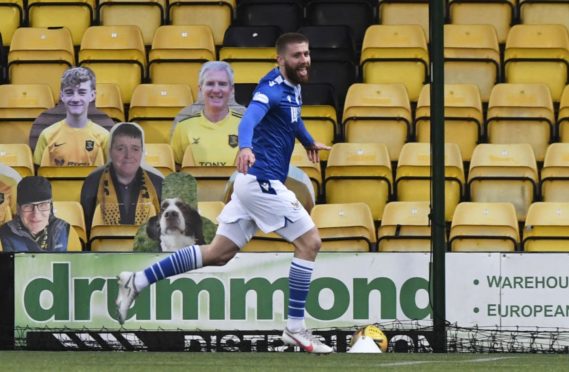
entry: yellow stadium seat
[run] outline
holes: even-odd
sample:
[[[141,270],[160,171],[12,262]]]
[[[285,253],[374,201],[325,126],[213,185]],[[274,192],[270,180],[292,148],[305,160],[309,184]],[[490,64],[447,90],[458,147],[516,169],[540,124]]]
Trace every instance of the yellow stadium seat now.
[[[125,122],[125,117],[124,106],[122,100],[119,86],[114,83],[96,83],[96,98],[95,103],[96,107],[107,114],[114,122]]]
[[[191,88],[193,98],[198,98],[198,75],[203,63],[216,59],[215,45],[211,29],[205,25],[167,25],[159,27],[156,31],[149,54],[149,76],[152,83],[167,84],[188,84]],[[181,75],[180,71],[185,71]]]
[[[326,203],[343,203],[364,202],[370,207],[374,220],[380,220],[383,213],[384,206],[391,197],[393,181],[391,164],[386,145],[378,143],[337,143],[332,147],[325,172],[325,195]]]
[[[565,202],[536,202],[531,205],[529,209],[523,232],[522,246],[524,251],[531,252],[569,252],[569,203]]]
[[[95,164],[92,166],[52,166],[49,151],[44,151],[40,165],[37,171],[37,174],[46,178],[50,181],[52,188],[52,199],[55,201],[75,201],[80,202],[81,189],[85,178],[95,169],[104,164]]]
[[[78,60],[80,66],[92,68],[99,83],[117,83],[120,88],[122,102],[129,105],[134,88],[145,78],[146,64],[146,54],[141,31],[137,26],[127,25],[123,26],[92,26],[85,31],[81,44]]]
[[[0,18],[3,22],[0,22],[0,33],[2,36],[2,43],[4,47],[8,47],[11,43],[13,34],[22,24],[24,16],[24,0],[0,0]]]
[[[172,25],[207,25],[212,31],[215,43],[218,46],[222,45],[224,35],[226,30],[232,23],[234,13],[236,6],[236,0],[170,0],[168,8],[169,19]]]
[[[0,226],[12,219],[13,215],[17,213],[17,185],[20,180],[19,174],[12,168],[3,164],[0,159],[0,165],[2,169],[0,172],[0,193],[2,194],[0,200]]]
[[[482,101],[488,102],[492,87],[500,80],[501,60],[498,39],[494,27],[490,25],[469,25],[447,24],[444,27],[444,75],[445,83],[456,84],[476,84],[479,88]]]
[[[27,0],[27,19],[31,27],[66,27],[71,33],[73,43],[76,47],[80,45],[83,34],[87,28],[91,26],[95,18],[96,8],[97,3],[96,0]]]
[[[374,222],[371,211],[366,203],[346,203],[344,204],[321,204],[314,207],[311,212],[311,216],[315,224],[319,231],[322,242],[321,251],[336,251],[349,252],[354,251],[367,252],[372,250],[373,246],[376,242],[376,234]]]
[[[431,181],[431,147],[430,143],[407,143],[403,146],[400,157],[397,165],[395,185],[396,199],[399,201],[430,201],[432,188]],[[453,143],[445,143],[445,217],[446,221],[451,221],[456,205],[463,199],[465,179],[462,159],[458,145]]]
[[[569,29],[569,4],[565,1],[554,1],[532,0],[518,0],[519,4],[519,11],[520,23],[525,24],[560,24]]]
[[[552,143],[547,149],[544,162],[541,171],[541,194],[544,202],[569,202],[569,194],[567,191],[569,184],[569,143]]]
[[[518,221],[514,206],[510,203],[505,203],[463,202],[458,205],[455,211],[451,226],[449,238],[449,243],[451,251],[456,252],[502,252],[515,251],[519,242],[519,232]]]
[[[335,142],[339,129],[338,125],[336,96],[333,86],[328,83],[307,83],[302,85],[302,104],[301,116],[306,127],[316,141],[324,144],[330,146]],[[321,161],[327,161],[329,153],[326,150],[319,153]]]
[[[53,201],[53,208],[55,216],[68,222],[73,228],[77,234],[82,243],[82,246],[85,247],[87,243],[87,239],[86,226],[84,218],[84,212],[82,206],[79,202],[75,201]]]
[[[562,25],[523,25],[514,25],[508,35],[504,53],[504,59],[505,81],[509,83],[543,83],[549,86],[553,101],[559,102],[562,91],[568,81],[569,73],[569,31]]]
[[[131,101],[129,111],[129,121],[138,123],[144,130],[146,143],[159,143],[168,144],[170,141],[170,135],[173,120],[180,110],[193,103],[192,93],[189,85],[179,84],[139,84],[134,90]]]
[[[539,179],[536,161],[533,150],[529,144],[479,144],[475,149],[470,164],[470,168],[468,176],[468,186],[471,202],[509,202],[514,205],[519,221],[524,221],[530,204],[536,200],[538,193]]]
[[[199,166],[195,161],[190,145],[186,149],[180,171],[191,174],[196,179],[198,187],[197,186],[198,201],[224,201],[225,199],[227,182],[235,170],[235,166]]]
[[[420,25],[373,25],[367,28],[363,42],[360,63],[364,83],[403,83],[407,90],[409,98],[413,102],[417,101],[422,86],[427,82],[429,61],[429,55],[425,33]]]
[[[421,26],[425,34],[427,42],[429,42],[429,4],[428,0],[379,0],[379,16],[381,24],[390,25],[397,25],[413,23]]]
[[[8,204],[6,205],[1,205],[0,203],[0,226],[10,221],[13,217],[10,206]]]
[[[279,33],[279,29],[275,26],[231,26],[226,31],[223,45],[219,52],[219,60],[228,62],[231,66],[235,75],[235,83],[257,83],[268,71],[276,66],[276,56],[275,43]]]
[[[28,144],[6,144],[0,143],[0,163],[2,163],[9,166],[15,170],[23,177],[34,175],[34,169],[32,153]]]
[[[175,167],[174,156],[173,151],[169,144],[165,143],[145,143],[144,147],[145,155],[145,160],[147,164],[155,168],[161,172],[164,177],[173,172],[175,172]]]
[[[21,143],[28,144],[31,127],[34,120],[45,110],[55,106],[52,92],[49,86],[41,84],[6,84],[0,86],[0,143]]]
[[[463,161],[470,161],[471,156],[475,146],[479,143],[482,135],[484,122],[482,104],[478,87],[472,84],[445,84],[444,111],[444,128],[445,142],[455,143],[459,145]],[[416,137],[418,142],[430,142],[430,133],[431,127],[430,84],[426,84],[423,88],[418,100],[415,115],[415,129]]]
[[[291,158],[291,164],[299,168],[305,172],[309,177],[311,181],[314,188],[314,192],[316,196],[320,195],[322,191],[322,173],[320,163],[314,163],[309,160],[307,153],[304,147],[300,143],[296,143]]]
[[[200,215],[207,218],[215,224],[218,225],[217,218],[221,212],[225,205],[225,203],[221,201],[198,201],[198,211]]]
[[[273,232],[267,234],[259,230],[245,246],[241,250],[241,252],[294,252],[294,245],[282,238],[277,234]]]
[[[401,148],[408,139],[411,132],[412,117],[409,99],[405,87],[401,84],[351,84],[346,97],[343,114],[343,127],[344,137],[347,142],[363,143],[368,142],[385,143],[388,149],[390,158],[394,162],[398,159]]]
[[[561,97],[559,107],[558,118],[557,122],[559,138],[561,142],[569,142],[569,132],[568,128],[569,122],[569,84],[564,89]]]
[[[506,40],[509,31],[514,19],[514,12],[516,4],[516,0],[449,0],[448,10],[449,9],[450,24],[488,24],[493,26],[496,30],[499,43],[503,44]]]
[[[99,24],[107,26],[120,25],[134,25],[139,27],[142,33],[145,45],[151,45],[154,34],[157,28],[164,24],[167,4],[167,0],[144,0],[140,1],[124,0],[99,0],[98,9],[98,16]]]
[[[8,56],[8,65],[9,79],[12,84],[46,84],[50,86],[54,97],[59,97],[61,75],[62,76],[66,69],[75,65],[75,56],[70,32],[64,28],[54,29],[22,27],[14,33]]]
[[[529,143],[532,147],[537,161],[543,161],[548,144],[552,141],[555,122],[553,103],[547,86],[543,84],[497,84],[492,91],[488,106],[486,125],[486,131],[489,143]]]
[[[378,233],[378,252],[412,252],[421,251],[426,252],[431,250],[431,229],[429,217],[430,211],[430,207],[429,202],[423,201],[398,201],[388,203],[384,208],[381,224],[377,231]]]
[[[102,215],[101,206],[97,205],[95,209],[91,228],[89,236],[89,244],[91,251],[133,251],[134,238],[139,227],[138,225],[109,225],[105,223]],[[148,218],[154,216],[156,212],[152,203],[148,203]]]

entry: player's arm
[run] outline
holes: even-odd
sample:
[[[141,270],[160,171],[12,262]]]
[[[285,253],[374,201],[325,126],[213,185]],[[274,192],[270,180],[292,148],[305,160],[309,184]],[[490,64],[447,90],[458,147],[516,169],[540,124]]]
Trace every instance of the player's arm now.
[[[270,108],[268,96],[258,91],[254,96],[243,116],[240,122],[238,129],[239,152],[236,159],[237,170],[243,174],[247,174],[248,169],[255,163],[255,157],[253,151],[253,135],[255,127],[259,124]]]
[[[319,153],[320,150],[330,150],[330,147],[320,143],[314,141],[313,137],[310,134],[306,128],[302,119],[300,119],[296,128],[296,138],[302,143],[306,150],[308,155],[309,160],[315,163],[320,162]]]

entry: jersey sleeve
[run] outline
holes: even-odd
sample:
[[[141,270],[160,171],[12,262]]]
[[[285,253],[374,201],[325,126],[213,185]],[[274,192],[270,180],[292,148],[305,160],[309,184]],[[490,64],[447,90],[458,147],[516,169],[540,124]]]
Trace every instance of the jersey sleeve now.
[[[280,101],[280,90],[278,86],[272,86],[268,84],[263,84],[258,86],[248,107],[243,116],[239,125],[238,132],[239,148],[252,148],[252,143],[254,128],[258,125],[269,110]]]
[[[296,136],[305,148],[311,147],[314,143],[314,140],[306,128],[302,119],[300,118],[299,118],[297,127],[296,128]]]
[[[180,122],[176,126],[172,135],[171,142],[171,146],[173,150],[174,154],[175,162],[177,164],[181,164],[183,160],[185,150],[189,144],[188,137],[185,132],[186,126],[184,122]]]
[[[44,151],[46,150],[47,144],[46,136],[44,131],[43,130],[39,137],[35,148],[34,153],[33,159],[35,164],[39,166],[41,163]]]

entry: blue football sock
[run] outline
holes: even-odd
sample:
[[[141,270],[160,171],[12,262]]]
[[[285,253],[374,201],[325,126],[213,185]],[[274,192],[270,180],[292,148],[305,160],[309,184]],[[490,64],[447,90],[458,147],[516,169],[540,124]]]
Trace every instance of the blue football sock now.
[[[289,275],[289,292],[288,315],[287,328],[293,332],[304,328],[304,316],[307,297],[311,281],[311,277],[314,267],[314,262],[293,257],[290,268]]]
[[[144,273],[150,284],[154,283],[165,278],[169,277],[197,269],[203,267],[201,251],[198,245],[188,246],[177,251],[160,261],[152,265],[144,270]]]

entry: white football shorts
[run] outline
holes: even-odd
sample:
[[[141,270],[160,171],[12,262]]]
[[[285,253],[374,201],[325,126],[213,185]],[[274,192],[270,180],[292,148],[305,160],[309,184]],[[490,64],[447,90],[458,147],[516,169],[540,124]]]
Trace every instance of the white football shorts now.
[[[225,236],[241,248],[250,240],[257,230],[261,229],[264,233],[275,232],[288,241],[292,242],[315,226],[309,214],[297,199],[295,194],[291,191],[281,182],[277,180],[258,180],[256,176],[237,174],[231,200],[224,208],[218,218],[219,226],[216,234]]]

